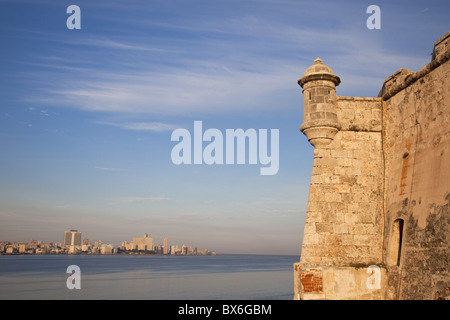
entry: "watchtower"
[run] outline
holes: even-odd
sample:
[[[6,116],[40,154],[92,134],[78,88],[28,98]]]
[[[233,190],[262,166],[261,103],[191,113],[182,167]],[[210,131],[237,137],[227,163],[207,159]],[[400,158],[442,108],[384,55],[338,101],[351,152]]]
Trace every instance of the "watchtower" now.
[[[303,123],[299,129],[307,136],[308,140],[315,148],[319,148],[330,143],[340,128],[337,118],[336,103],[336,88],[340,83],[340,78],[334,74],[332,70],[322,62],[321,58],[316,58],[313,63],[305,72],[302,78],[298,80],[298,84],[303,88],[303,104],[304,108]]]

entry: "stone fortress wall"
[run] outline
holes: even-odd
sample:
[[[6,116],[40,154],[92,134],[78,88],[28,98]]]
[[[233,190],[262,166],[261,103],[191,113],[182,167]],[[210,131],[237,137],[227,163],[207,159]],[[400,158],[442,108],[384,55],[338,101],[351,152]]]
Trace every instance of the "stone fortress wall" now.
[[[447,78],[450,74],[450,32],[435,42],[432,61],[418,72],[402,69],[386,79],[378,97],[374,98],[336,96],[336,91],[341,79],[318,58],[298,82],[303,90],[304,115],[300,129],[315,148],[300,262],[294,264],[294,299],[443,299],[450,296],[450,212],[450,83]]]

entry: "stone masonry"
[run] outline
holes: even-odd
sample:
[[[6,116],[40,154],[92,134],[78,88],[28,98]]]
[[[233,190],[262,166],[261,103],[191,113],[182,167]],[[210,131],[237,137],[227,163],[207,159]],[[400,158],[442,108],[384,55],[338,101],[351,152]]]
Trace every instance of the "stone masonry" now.
[[[448,76],[450,72],[450,31],[435,43],[432,61],[418,72],[402,69],[386,79],[378,97],[374,98],[336,96],[336,88],[341,80],[320,59],[316,59],[298,82],[303,90],[303,122],[300,129],[315,148],[300,262],[294,265],[294,299],[444,299],[450,296],[449,204],[450,200],[450,95]]]

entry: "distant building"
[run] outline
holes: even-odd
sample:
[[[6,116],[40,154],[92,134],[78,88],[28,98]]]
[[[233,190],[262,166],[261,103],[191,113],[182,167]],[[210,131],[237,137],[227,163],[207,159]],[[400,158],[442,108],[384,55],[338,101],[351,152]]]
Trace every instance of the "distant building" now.
[[[163,248],[161,244],[156,244],[154,247],[154,252],[157,254],[162,254],[163,252]]]
[[[132,243],[125,243],[125,249],[128,251],[132,250],[136,250],[137,248],[137,246],[131,242]]]
[[[91,248],[91,252],[92,254],[96,254],[100,253],[100,250],[98,246],[95,246]]]
[[[27,245],[26,247],[26,244],[19,244],[19,253],[25,253],[26,249]]]
[[[111,244],[105,244],[100,247],[100,253],[103,254],[114,254],[115,252],[114,246]]]
[[[8,254],[12,254],[17,253],[17,248],[16,248],[12,246],[8,246],[6,249],[6,253]]]
[[[168,238],[164,238],[163,253],[163,254],[167,255],[169,253]]]
[[[144,234],[144,236],[142,237],[134,237],[132,242],[134,246],[135,246],[137,250],[152,251],[153,251],[153,238],[148,236],[148,234]]]
[[[70,230],[64,232],[63,246],[65,247],[74,246],[81,246],[81,232],[79,232],[76,230]]]
[[[84,252],[89,252],[87,253],[91,252],[91,246],[88,242],[88,244],[83,244],[81,247],[81,251]]]
[[[38,241],[32,238],[31,238],[27,246],[27,248],[31,248],[36,249],[38,246]]]

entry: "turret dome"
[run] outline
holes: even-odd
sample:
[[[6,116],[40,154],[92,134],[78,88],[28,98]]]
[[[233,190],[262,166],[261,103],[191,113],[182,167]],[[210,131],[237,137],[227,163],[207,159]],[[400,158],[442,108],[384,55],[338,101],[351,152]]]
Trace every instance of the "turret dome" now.
[[[329,80],[335,83],[336,86],[340,84],[340,78],[334,74],[330,67],[324,64],[320,58],[314,59],[314,64],[307,68],[302,77],[299,81],[298,79],[298,84],[303,87],[303,84],[309,81],[316,80]]]

